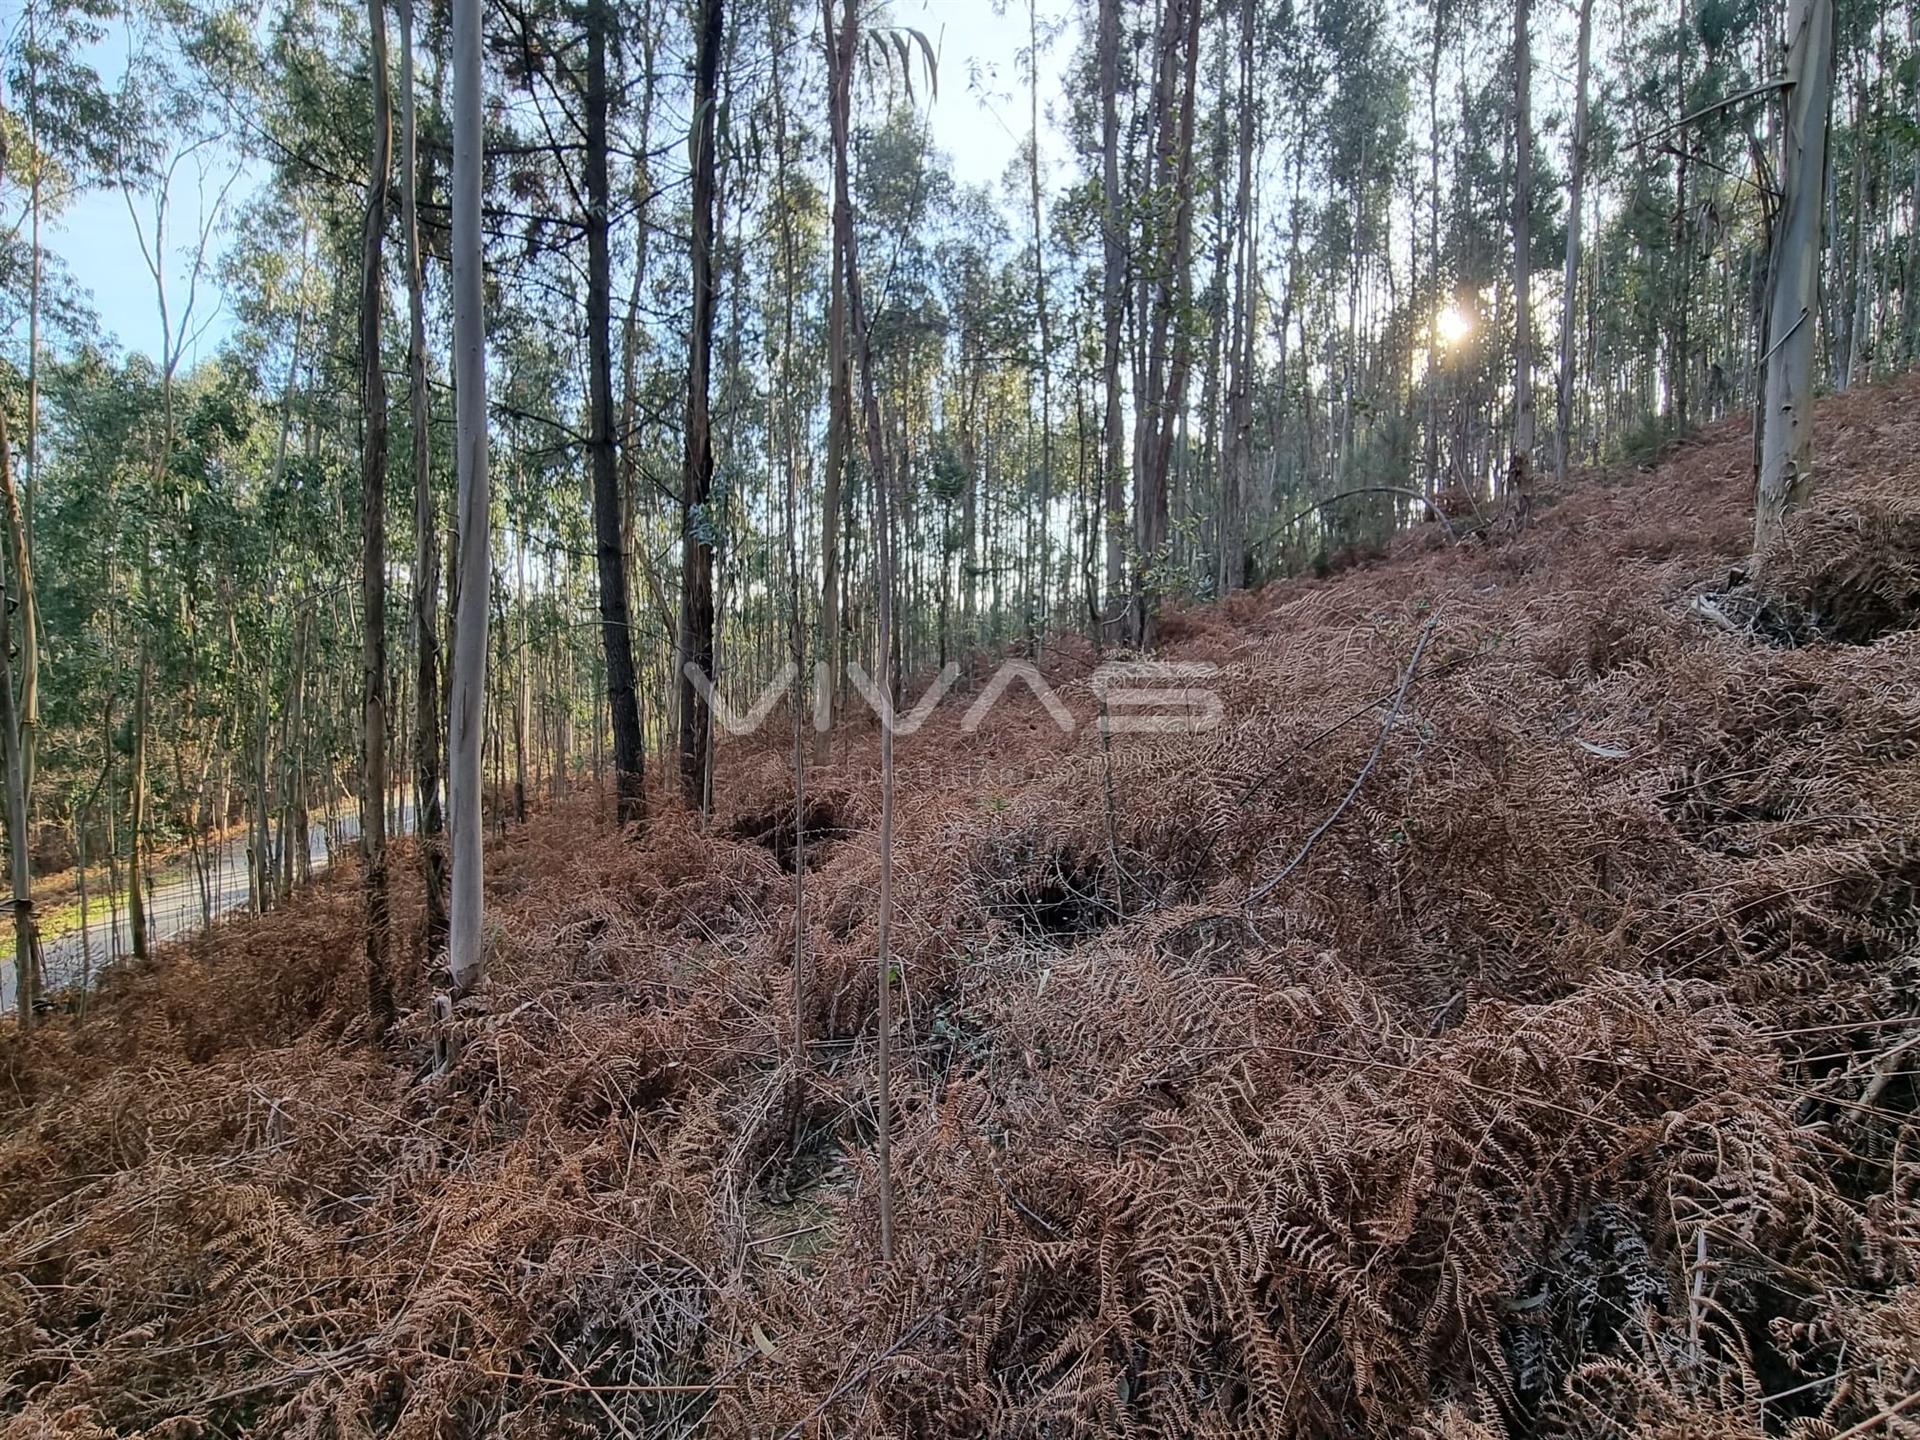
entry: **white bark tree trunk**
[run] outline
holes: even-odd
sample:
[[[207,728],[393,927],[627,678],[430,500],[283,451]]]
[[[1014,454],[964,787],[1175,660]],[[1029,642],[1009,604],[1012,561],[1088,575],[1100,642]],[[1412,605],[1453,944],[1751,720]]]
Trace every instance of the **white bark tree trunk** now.
[[[1810,496],[1813,483],[1812,415],[1821,253],[1821,212],[1826,182],[1827,124],[1832,91],[1834,15],[1832,0],[1794,0],[1789,12],[1786,119],[1781,172],[1784,197],[1774,230],[1771,256],[1766,387],[1754,535],[1754,570],[1779,535],[1790,510]]]
[[[452,856],[449,963],[455,993],[472,991],[485,974],[481,755],[486,687],[490,558],[486,361],[481,238],[482,148],[481,0],[453,0],[454,150],[451,196],[458,501],[458,597],[453,648],[448,783]]]
[[[1103,640],[1121,619],[1115,599],[1124,595],[1127,522],[1125,511],[1124,420],[1119,377],[1124,306],[1125,235],[1119,178],[1118,57],[1120,41],[1120,0],[1099,0],[1098,59],[1102,97],[1102,227],[1103,263],[1102,290],[1103,338],[1102,363],[1103,406],[1101,466],[1105,562],[1101,628]]]

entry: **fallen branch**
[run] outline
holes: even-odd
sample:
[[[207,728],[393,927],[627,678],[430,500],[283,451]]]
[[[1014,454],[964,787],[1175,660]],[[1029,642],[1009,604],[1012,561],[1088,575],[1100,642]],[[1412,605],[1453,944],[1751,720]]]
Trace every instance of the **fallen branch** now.
[[[1741,634],[1739,625],[1725,613],[1723,609],[1707,596],[1703,594],[1695,596],[1689,607],[1694,613],[1718,628],[1730,634]]]
[[[1249,894],[1245,903],[1249,907],[1267,896],[1305,861],[1315,844],[1341,817],[1350,806],[1381,757],[1387,737],[1399,714],[1417,671],[1424,651],[1441,613],[1437,608],[1421,632],[1370,755],[1345,795],[1330,815],[1309,835],[1299,851],[1281,872]]]
[[[555,1354],[559,1356],[573,1374],[579,1385],[595,1402],[618,1432],[629,1440],[635,1440],[633,1432],[619,1417],[601,1392],[600,1388],[590,1383],[559,1342],[549,1335],[548,1342]]]
[[[1866,1434],[1888,1421],[1897,1417],[1920,1402],[1920,1392],[1914,1392],[1871,1417],[1835,1435],[1832,1440],[1849,1440]]]
[[[1291,760],[1311,749],[1321,741],[1356,721],[1393,698],[1390,692],[1368,701],[1327,726],[1297,747],[1285,758]],[[1238,803],[1244,806],[1282,772],[1282,767],[1275,766],[1269,769],[1246,786],[1238,798]]]
[[[1861,1096],[1860,1104],[1872,1106],[1900,1071],[1899,1066],[1903,1057],[1920,1045],[1920,1033],[1907,1038],[1889,1049],[1877,1060],[1872,1074]]]
[[[1749,88],[1713,102],[1666,124],[1633,137],[1627,144],[1634,147],[1652,142],[1745,101],[1770,94],[1774,91],[1791,88],[1792,82],[1789,78],[1781,77],[1762,82]]]
[[[1272,527],[1249,547],[1249,553],[1256,553],[1264,546],[1304,518],[1339,501],[1363,494],[1384,493],[1397,495],[1420,502],[1439,522],[1450,540],[1458,539],[1453,527],[1446,515],[1432,499],[1420,492],[1402,487],[1383,485],[1371,485],[1346,490],[1316,502]]]
[[[856,1372],[842,1378],[814,1408],[800,1422],[785,1433],[784,1440],[799,1440],[807,1428],[844,1394],[869,1376],[883,1364],[901,1351],[933,1323],[940,1312],[934,1311],[925,1315],[897,1339],[894,1343]]]

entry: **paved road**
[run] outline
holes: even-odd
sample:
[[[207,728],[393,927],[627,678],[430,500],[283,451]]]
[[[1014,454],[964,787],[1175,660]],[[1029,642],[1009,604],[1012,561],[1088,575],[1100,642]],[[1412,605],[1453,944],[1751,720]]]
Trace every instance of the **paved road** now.
[[[183,938],[202,929],[208,911],[215,920],[248,906],[248,839],[243,835],[222,843],[209,854],[204,905],[200,881],[189,858],[181,858],[153,876],[148,909],[148,934],[155,943]],[[90,962],[93,973],[109,961],[132,953],[130,929],[123,896],[116,924],[104,896],[95,895],[90,902],[92,921],[83,932],[78,927],[57,939],[42,942],[43,988],[48,993],[79,983]],[[0,941],[7,946],[6,958],[0,962],[0,1013],[11,1013],[15,997],[15,967],[10,934]],[[324,872],[330,861],[328,826],[323,820],[309,826],[308,847],[314,873]],[[358,814],[350,808],[332,820],[333,846],[350,846],[358,837]],[[403,807],[401,834],[411,827],[411,805]]]

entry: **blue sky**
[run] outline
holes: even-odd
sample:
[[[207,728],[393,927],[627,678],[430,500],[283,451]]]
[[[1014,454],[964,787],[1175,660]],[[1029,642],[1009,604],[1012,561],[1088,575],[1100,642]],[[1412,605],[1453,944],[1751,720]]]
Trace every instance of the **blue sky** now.
[[[955,180],[996,191],[1024,136],[1027,123],[1026,78],[1020,54],[1027,44],[1027,9],[1019,0],[997,13],[992,0],[894,0],[895,22],[922,30],[940,51],[941,86],[932,117],[933,141],[950,156]],[[80,196],[46,231],[45,242],[91,295],[102,326],[126,348],[158,354],[161,335],[152,279],[141,252],[140,233],[119,190],[106,188]],[[172,195],[177,240],[188,244],[201,203],[210,203],[232,167],[230,161],[206,179],[189,167],[176,179]],[[187,364],[216,351],[232,325],[211,276],[202,286],[195,321],[212,321],[184,358]],[[1074,41],[1064,34],[1044,49],[1041,68],[1043,109],[1058,95],[1058,77]],[[1043,160],[1057,176],[1065,155],[1062,139],[1043,114]],[[1040,0],[1041,29],[1070,10],[1069,0]],[[188,263],[177,244],[169,244],[169,275],[176,292]],[[225,217],[230,226],[250,184],[244,175],[228,196]],[[117,62],[103,53],[100,70],[111,85],[117,74]],[[103,50],[124,55],[111,38]]]
[[[102,327],[125,348],[158,355],[161,333],[154,282],[141,248],[141,235],[120,189],[91,190],[76,200],[46,232],[46,247],[61,257],[82,287],[89,291]],[[199,208],[202,178],[191,171],[177,178],[171,195],[179,244],[169,243],[168,283],[176,330],[179,326],[189,254],[183,252]],[[191,321],[193,331],[205,330],[183,358],[189,368],[199,356],[214,353],[230,328],[215,276],[209,275],[202,280]],[[224,213],[228,224],[247,183],[245,176],[229,193]],[[213,204],[224,173],[206,182],[206,201]],[[223,247],[216,240],[215,257]]]

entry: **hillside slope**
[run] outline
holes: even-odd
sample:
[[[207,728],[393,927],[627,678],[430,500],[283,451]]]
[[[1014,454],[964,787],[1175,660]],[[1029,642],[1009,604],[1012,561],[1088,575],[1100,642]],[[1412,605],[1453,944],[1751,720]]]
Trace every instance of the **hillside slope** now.
[[[1062,641],[1044,667],[1076,723],[1064,731],[1022,684],[969,733],[985,663],[900,748],[898,1258],[878,1261],[873,1160],[875,817],[871,726],[844,738],[810,785],[805,1067],[794,1064],[792,831],[782,738],[726,747],[711,832],[669,810],[636,846],[613,841],[586,796],[530,823],[494,860],[495,977],[449,1073],[434,1074],[420,996],[388,1056],[364,1044],[356,893],[336,878],[283,914],[226,926],[109,986],[90,1018],[0,1038],[0,1405],[5,1435],[923,1435],[1920,1436],[1920,493],[1920,381],[1911,378],[1822,407],[1823,494],[1768,573],[1779,600],[1754,626],[1723,590],[1748,536],[1747,437],[1736,423],[1685,445],[1652,473],[1587,478],[1519,536],[1454,544],[1427,526],[1385,563],[1173,616],[1165,658],[1213,664],[1222,723],[1205,734],[1099,736],[1086,646]]]

